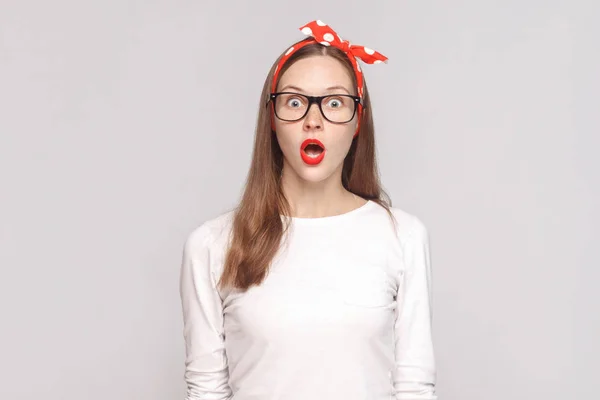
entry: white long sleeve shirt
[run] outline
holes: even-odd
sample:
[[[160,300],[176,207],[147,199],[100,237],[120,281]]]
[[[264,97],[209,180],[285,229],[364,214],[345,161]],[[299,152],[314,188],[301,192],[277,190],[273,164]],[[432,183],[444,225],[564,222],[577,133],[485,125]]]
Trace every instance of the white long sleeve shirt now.
[[[320,218],[293,218],[287,240],[281,247],[264,282],[245,292],[237,289],[216,289],[222,270],[233,213],[229,212],[205,222],[190,233],[184,248],[180,283],[186,350],[186,366],[187,400],[435,400],[435,366],[431,330],[431,271],[428,234],[424,225],[417,217],[398,208],[391,208],[398,224],[394,226],[385,209],[372,201],[344,214]]]

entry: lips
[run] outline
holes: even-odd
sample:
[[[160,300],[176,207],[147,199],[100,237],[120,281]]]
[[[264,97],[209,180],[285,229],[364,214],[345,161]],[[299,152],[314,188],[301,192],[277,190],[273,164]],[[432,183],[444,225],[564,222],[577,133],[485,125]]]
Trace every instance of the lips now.
[[[306,164],[312,165],[316,165],[320,163],[323,159],[325,155],[326,151],[325,146],[317,139],[312,138],[304,140],[302,143],[300,150],[301,157]]]

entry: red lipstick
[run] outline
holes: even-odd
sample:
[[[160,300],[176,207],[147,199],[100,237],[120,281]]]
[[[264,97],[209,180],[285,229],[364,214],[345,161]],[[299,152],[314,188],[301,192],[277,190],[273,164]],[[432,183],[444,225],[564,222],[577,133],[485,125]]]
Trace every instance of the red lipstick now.
[[[306,164],[312,165],[316,165],[320,163],[323,159],[325,155],[326,150],[324,146],[319,140],[312,138],[303,141],[300,149],[300,153],[303,160]]]

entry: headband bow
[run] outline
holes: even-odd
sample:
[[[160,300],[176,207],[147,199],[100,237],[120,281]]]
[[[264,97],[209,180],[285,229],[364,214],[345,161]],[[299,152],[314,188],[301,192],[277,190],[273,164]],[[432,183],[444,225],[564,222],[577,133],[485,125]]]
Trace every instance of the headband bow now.
[[[388,58],[380,53],[367,47],[359,45],[353,45],[348,41],[344,40],[330,27],[320,20],[315,20],[299,28],[305,35],[312,37],[312,40],[301,41],[288,49],[279,61],[274,71],[271,89],[272,93],[276,91],[277,79],[281,68],[294,53],[301,48],[309,44],[316,42],[324,46],[333,46],[338,48],[345,52],[353,68],[356,78],[358,95],[362,100],[363,96],[363,78],[361,69],[358,63],[357,58],[368,64],[374,64],[387,62]],[[362,112],[362,104],[359,104],[358,115],[359,126]],[[357,127],[358,134],[359,127]]]
[[[375,64],[388,61],[388,58],[376,51],[364,46],[358,45],[353,45],[348,41],[343,39],[330,27],[321,21],[317,20],[309,23],[299,29],[307,36],[312,36],[316,41],[325,46],[329,46],[331,45],[339,48],[348,54],[359,58],[367,64]]]

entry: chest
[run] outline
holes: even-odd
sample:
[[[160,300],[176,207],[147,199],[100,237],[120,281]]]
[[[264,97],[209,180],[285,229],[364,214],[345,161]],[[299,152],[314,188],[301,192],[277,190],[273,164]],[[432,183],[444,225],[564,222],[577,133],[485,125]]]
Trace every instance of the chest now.
[[[310,240],[303,240],[290,243],[275,259],[267,277],[262,284],[228,300],[225,312],[226,326],[247,337],[270,342],[293,339],[299,342],[315,337],[325,340],[359,341],[388,334],[392,328],[395,314],[399,272],[382,243],[364,241],[362,247],[356,242],[331,244],[331,240],[321,240],[313,236]]]

